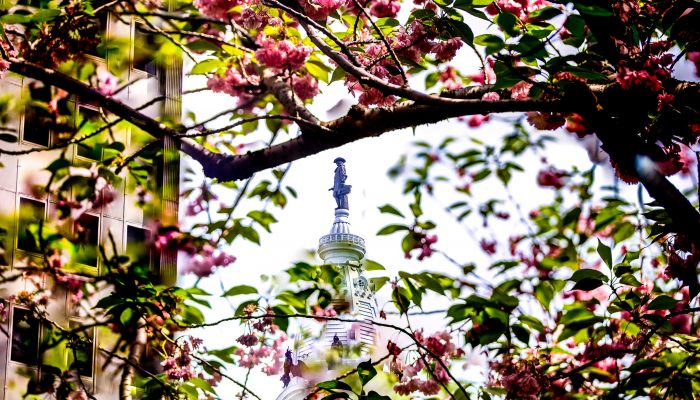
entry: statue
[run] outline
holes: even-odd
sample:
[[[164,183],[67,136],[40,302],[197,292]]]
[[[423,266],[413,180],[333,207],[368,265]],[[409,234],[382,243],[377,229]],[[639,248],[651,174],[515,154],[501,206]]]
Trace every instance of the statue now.
[[[346,185],[345,183],[347,176],[344,164],[345,160],[339,157],[334,160],[337,166],[335,170],[334,184],[333,188],[328,189],[333,191],[333,195],[336,201],[337,205],[336,209],[344,209],[349,210],[348,195],[351,190],[351,185]]]

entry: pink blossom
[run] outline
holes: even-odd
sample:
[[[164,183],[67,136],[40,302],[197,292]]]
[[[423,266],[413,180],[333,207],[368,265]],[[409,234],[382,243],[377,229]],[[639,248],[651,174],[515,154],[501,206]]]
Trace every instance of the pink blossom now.
[[[243,9],[241,15],[241,23],[245,28],[250,29],[259,29],[266,25],[269,18],[269,16],[267,13],[260,11],[256,11],[249,7]]]
[[[372,15],[379,18],[390,17],[396,17],[401,7],[401,3],[400,0],[375,0],[371,2],[369,13]]]
[[[480,246],[481,248],[486,254],[491,255],[495,254],[497,250],[496,245],[497,247],[497,242],[493,240],[482,239],[480,242]]]
[[[199,277],[207,277],[211,275],[217,267],[225,267],[236,261],[235,257],[227,254],[219,250],[214,249],[211,245],[205,244],[199,252],[193,255],[183,269],[183,273],[192,273]]]
[[[617,80],[622,88],[626,90],[630,90],[634,88],[645,88],[654,92],[659,92],[662,88],[662,84],[656,74],[651,74],[645,70],[635,70],[623,66],[619,68]]]
[[[457,37],[453,37],[445,41],[439,42],[434,48],[433,46],[433,51],[438,61],[446,62],[452,60],[455,56],[458,49],[462,47],[463,43],[461,39]]]
[[[259,341],[257,336],[252,334],[241,335],[237,340],[237,342],[238,342],[245,346],[250,347],[251,347],[258,343],[258,341]]]
[[[526,113],[527,117],[527,121],[535,128],[541,130],[554,130],[564,125],[566,121],[564,118],[557,114],[548,113],[542,112],[530,112]]]
[[[576,113],[570,113],[566,118],[566,122],[565,127],[568,131],[576,134],[579,138],[583,138],[585,136],[590,133],[587,127],[586,127],[584,119],[580,115]]]
[[[118,78],[113,75],[109,72],[105,70],[100,70],[98,73],[98,82],[97,87],[99,92],[106,96],[111,96],[117,89],[119,82]]]
[[[263,38],[259,43],[261,47],[255,53],[256,59],[269,67],[284,70],[288,69],[297,70],[303,67],[308,57],[311,53],[313,49],[309,46],[303,45],[296,45],[288,40],[277,41],[271,38]]]
[[[214,92],[222,92],[238,98],[238,104],[243,104],[252,97],[252,94],[260,84],[260,78],[255,72],[252,67],[245,67],[245,73],[240,69],[235,67],[231,67],[222,75],[215,75],[209,78],[206,85]]]
[[[292,85],[294,92],[300,99],[304,100],[308,100],[313,98],[319,93],[318,84],[317,80],[311,76],[307,74],[300,77],[296,76],[296,75],[292,77]]]
[[[230,10],[234,7],[246,3],[246,0],[194,0],[193,4],[197,8],[205,15],[213,18],[225,20],[230,16]]]
[[[565,184],[565,179],[568,175],[565,171],[559,170],[551,166],[547,168],[540,170],[537,176],[537,182],[539,186],[546,187],[551,187],[557,189],[562,188]]]
[[[486,115],[476,114],[478,115],[472,115],[468,120],[468,126],[474,128],[476,128],[480,126],[485,122],[487,122],[490,118],[488,114]]]
[[[487,92],[489,93],[485,93],[482,97],[482,100],[489,101],[495,101],[500,100],[500,96],[498,93],[494,92]]]
[[[390,106],[395,102],[396,98],[392,95],[385,95],[379,90],[375,88],[362,88],[364,89],[363,93],[359,96],[359,103],[365,106],[376,105],[381,107]]]
[[[687,59],[693,63],[694,63],[695,69],[695,73],[697,77],[700,77],[700,52],[689,52],[687,55]]]
[[[307,15],[311,18],[318,21],[323,21],[332,13],[336,11],[345,4],[345,0],[298,0]]]
[[[511,87],[511,99],[524,99],[528,98],[530,89],[532,86],[532,84],[525,81],[520,81]]]
[[[10,65],[10,62],[4,59],[1,59],[0,57],[0,78],[1,80],[4,76],[5,72],[9,69]]]

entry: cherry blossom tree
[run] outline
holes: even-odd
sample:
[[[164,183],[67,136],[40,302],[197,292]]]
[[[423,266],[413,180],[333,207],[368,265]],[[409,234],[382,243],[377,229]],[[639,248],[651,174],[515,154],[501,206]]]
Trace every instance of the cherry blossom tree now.
[[[289,379],[311,373],[311,367],[296,363],[287,350],[289,319],[359,322],[332,309],[334,269],[302,262],[285,271],[294,285],[276,289],[275,296],[239,302],[230,316],[207,322],[202,313],[212,296],[196,284],[189,289],[159,284],[145,261],[100,250],[107,274],[87,279],[64,268],[80,235],[66,237],[60,225],[81,226],[84,211],[113,201],[110,190],[125,171],[141,182],[133,188],[143,208],[153,207],[155,189],[147,179],[161,156],[174,148],[200,164],[207,179],[182,191],[186,214],[206,221],[180,226],[161,224],[148,245],[158,251],[180,251],[190,256],[180,270],[206,280],[220,268],[235,268],[236,257],[222,248],[240,241],[260,242],[258,230],[271,230],[276,220],[268,205],[282,209],[297,193],[283,183],[292,161],[362,139],[451,119],[461,120],[462,131],[435,145],[423,141],[388,174],[404,183],[405,204],[380,205],[380,211],[397,220],[377,233],[402,237],[396,251],[430,265],[438,256],[461,267],[461,276],[425,272],[375,278],[375,288],[387,290],[392,300],[373,324],[399,334],[403,342],[389,342],[378,356],[317,385],[308,398],[384,399],[406,396],[440,398],[693,398],[700,390],[698,322],[700,214],[697,209],[700,84],[678,76],[679,66],[700,64],[698,1],[414,0],[186,0],[169,2],[112,0],[99,3],[79,0],[4,4],[0,22],[0,72],[51,87],[51,97],[20,102],[1,97],[3,122],[32,104],[46,110],[44,122],[63,135],[49,147],[24,150],[0,149],[1,154],[18,155],[83,145],[108,149],[110,156],[94,162],[79,178],[61,153],[47,168],[51,177],[43,189],[60,200],[55,221],[42,222],[28,232],[43,255],[42,262],[20,271],[3,269],[3,283],[33,275],[48,276],[67,289],[76,303],[93,296],[91,324],[68,328],[50,320],[43,278],[9,301],[26,306],[50,331],[55,343],[80,351],[87,326],[111,330],[115,345],[100,349],[120,371],[120,398],[226,398],[216,387],[224,379],[239,387],[242,397],[260,398],[248,383],[225,370],[231,365]],[[209,91],[228,94],[230,103],[213,117],[156,118],[144,110],[168,97],[161,95],[140,106],[123,101],[118,94],[137,82],[124,79],[127,63],[115,62],[100,70],[88,55],[100,50],[112,61],[130,58],[120,39],[101,34],[99,18],[106,13],[125,24],[137,19],[136,29],[153,37],[153,58],[162,67],[182,58],[188,75],[203,75],[207,86],[181,95]],[[505,240],[498,233],[476,238],[490,264],[478,266],[454,260],[440,244],[435,225],[421,207],[425,199],[444,189],[461,198],[448,208],[459,223],[495,231],[500,221],[513,221],[525,229]],[[594,162],[611,166],[620,182],[637,186],[654,198],[651,203],[596,192],[594,170],[561,170],[546,161],[550,140],[570,134],[598,144]],[[533,210],[522,210],[510,189],[514,177],[525,172],[520,160],[530,153],[544,160],[532,184],[555,195]],[[306,107],[338,80],[356,101],[339,119],[323,120]],[[427,295],[449,298],[448,325],[434,333],[412,328],[409,320],[422,310]],[[51,385],[35,387],[59,398],[82,399],[94,396],[75,377],[75,368],[53,366]],[[245,332],[227,349],[211,349],[190,330],[237,322]],[[102,120],[74,127],[61,103],[72,96],[101,109]],[[514,127],[495,147],[469,138],[469,131],[499,117]],[[489,360],[489,380],[479,385],[457,373],[467,353],[483,352]],[[89,140],[120,126],[144,132],[141,148],[132,152],[108,134],[98,144]],[[507,199],[476,200],[473,195],[486,182],[498,182],[509,194]],[[240,283],[224,291],[227,298],[257,294],[257,289]],[[244,139],[254,132],[270,134],[269,144],[258,149]],[[264,205],[240,218],[236,212],[240,203],[252,198]],[[497,272],[500,280],[483,279],[478,272],[485,267]],[[235,193],[233,203],[217,198],[219,187]],[[266,178],[252,186],[252,175],[266,170]],[[12,133],[1,133],[3,142],[18,141]],[[480,67],[471,71],[463,63],[473,59]]]

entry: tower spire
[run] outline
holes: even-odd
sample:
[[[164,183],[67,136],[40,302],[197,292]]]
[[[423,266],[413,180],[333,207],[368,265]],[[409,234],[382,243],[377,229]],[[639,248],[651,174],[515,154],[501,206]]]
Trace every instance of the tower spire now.
[[[331,190],[337,206],[334,211],[335,217],[330,232],[320,238],[318,252],[324,263],[334,266],[342,279],[337,294],[332,300],[332,304],[339,316],[362,321],[359,325],[340,321],[330,320],[325,323],[319,336],[306,338],[298,342],[295,356],[296,360],[319,361],[325,356],[316,352],[336,352],[340,357],[332,362],[328,360],[327,366],[329,375],[337,364],[358,364],[361,357],[366,357],[374,345],[376,332],[373,322],[377,315],[377,304],[373,291],[364,275],[362,261],[365,255],[365,242],[363,238],[352,233],[350,229],[348,196],[351,191],[351,185],[346,184],[347,176],[344,159],[339,157],[334,160],[335,165],[334,184]],[[292,381],[276,399],[281,400],[303,400],[313,384],[302,377]],[[353,357],[348,350],[352,348],[362,350]]]

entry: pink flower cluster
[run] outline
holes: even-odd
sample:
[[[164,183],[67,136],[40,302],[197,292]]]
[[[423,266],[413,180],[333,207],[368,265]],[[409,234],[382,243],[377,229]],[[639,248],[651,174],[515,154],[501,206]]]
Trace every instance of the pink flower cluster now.
[[[245,368],[253,368],[260,365],[264,373],[269,376],[278,374],[281,372],[284,361],[284,355],[285,349],[283,347],[287,340],[286,335],[282,334],[271,340],[264,340],[259,342],[259,346],[246,348],[238,348],[234,354],[239,357],[238,366]]]
[[[687,55],[687,59],[694,64],[695,68],[695,75],[700,78],[700,52],[689,52]]]
[[[230,17],[230,11],[232,8],[246,3],[246,0],[194,0],[193,4],[197,8],[205,15],[213,18],[225,20]]]
[[[320,21],[325,21],[330,14],[338,10],[342,6],[346,4],[346,0],[298,0],[300,4],[303,8],[306,15],[315,20]],[[350,1],[352,4],[352,0],[348,0]]]
[[[488,384],[493,387],[501,387],[507,391],[507,398],[529,400],[537,400],[539,394],[545,390],[549,385],[549,381],[542,371],[543,367],[536,360],[523,360],[515,361],[510,358],[506,358],[503,362],[492,364],[492,369],[498,376]]]
[[[311,47],[301,44],[295,44],[290,41],[285,39],[280,41],[267,37],[263,37],[257,41],[261,47],[255,52],[257,60],[269,67],[281,70],[290,70],[294,71],[302,68],[305,64],[308,57],[313,50]]]
[[[318,305],[316,305],[312,307],[312,315],[322,317],[336,317],[337,313],[335,309],[331,306],[326,307],[325,309]],[[315,319],[321,323],[322,322],[326,322],[327,320],[323,318]]]
[[[183,272],[194,274],[199,277],[207,277],[211,275],[216,267],[225,267],[235,262],[236,257],[227,254],[222,251],[216,249],[208,243],[206,242],[198,253],[194,254],[186,265]]]
[[[282,20],[276,17],[272,17],[265,11],[257,11],[252,8],[248,7],[243,9],[239,19],[241,24],[248,29],[260,29],[266,26],[278,26],[282,24]]]
[[[188,340],[183,340],[175,345],[172,355],[164,360],[161,365],[169,380],[181,380],[185,381],[193,378],[195,375],[192,364],[192,358],[190,354],[201,346],[203,340],[195,338],[191,338]]]
[[[434,251],[432,245],[436,243],[438,239],[436,235],[429,235],[425,233],[417,231],[413,231],[414,238],[416,239],[413,248],[409,250],[404,254],[405,258],[410,259],[412,255],[411,256],[411,252],[415,249],[421,250],[417,258],[420,261],[432,255]]]
[[[451,90],[455,90],[463,87],[461,80],[456,71],[453,67],[447,66],[444,70],[439,72],[438,80],[443,84],[446,89]]]
[[[316,96],[319,92],[318,84],[317,80],[308,74],[305,74],[301,76],[292,75],[292,87],[296,96],[303,100],[311,99]]]
[[[522,21],[527,21],[531,12],[550,5],[550,2],[546,0],[497,0],[486,7],[486,11],[489,15],[494,16],[500,13],[501,10],[506,11],[515,15]]]
[[[260,77],[251,70],[244,73],[239,69],[234,67],[230,67],[226,71],[223,76],[215,75],[209,78],[206,85],[214,92],[220,92],[228,94],[239,99],[239,105],[251,98],[254,91],[260,84]]]
[[[387,348],[393,356],[389,369],[399,377],[399,382],[393,388],[398,394],[409,395],[415,392],[420,392],[427,396],[436,395],[440,390],[440,385],[449,382],[450,378],[447,372],[441,364],[448,365],[449,360],[462,357],[465,353],[453,343],[451,335],[447,331],[437,332],[427,337],[423,335],[422,331],[415,331],[415,339],[429,350],[424,356],[407,363],[399,358],[400,348],[390,341]],[[425,372],[426,378],[419,377],[420,372]],[[426,361],[430,364],[426,366]]]
[[[566,183],[566,178],[568,175],[566,171],[559,170],[551,166],[546,168],[539,171],[537,177],[537,184],[543,187],[549,187],[557,189],[561,189]]]
[[[108,71],[104,70],[100,70],[97,75],[98,80],[97,87],[99,92],[106,96],[110,96],[114,94],[118,87],[119,83],[119,79]]]
[[[401,6],[400,0],[375,0],[370,3],[370,7],[369,11],[371,15],[380,18],[388,17],[393,18],[397,15],[400,10]]]

